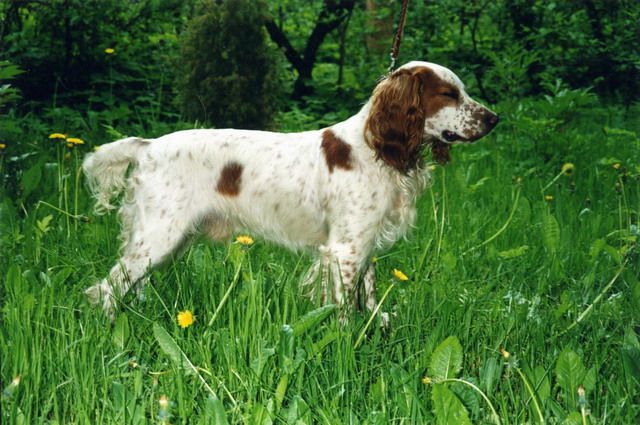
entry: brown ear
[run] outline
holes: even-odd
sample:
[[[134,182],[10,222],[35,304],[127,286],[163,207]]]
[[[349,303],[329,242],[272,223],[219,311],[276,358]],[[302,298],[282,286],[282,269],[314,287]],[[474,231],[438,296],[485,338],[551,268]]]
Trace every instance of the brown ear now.
[[[376,158],[403,173],[407,173],[411,169],[415,167],[419,159],[424,130],[425,114],[422,93],[422,80],[420,76],[408,70],[404,69],[394,73],[378,84],[372,96],[371,107],[365,126],[365,139],[367,143],[376,153]]]

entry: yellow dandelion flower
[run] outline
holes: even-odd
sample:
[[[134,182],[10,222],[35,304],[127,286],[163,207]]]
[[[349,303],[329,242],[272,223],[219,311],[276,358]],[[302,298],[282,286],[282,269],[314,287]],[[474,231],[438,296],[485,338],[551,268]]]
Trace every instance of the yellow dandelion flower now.
[[[621,165],[620,163],[614,163],[612,166],[613,168],[617,170],[620,169]]]
[[[255,242],[254,241],[250,236],[246,235],[240,235],[236,237],[236,242],[237,242],[243,245],[249,246],[253,244]]]
[[[2,150],[6,148],[6,144],[0,143],[0,150]]]
[[[110,55],[114,53],[116,51],[112,48],[107,48],[103,51],[107,54]]]
[[[190,310],[184,310],[186,311],[179,312],[177,316],[177,321],[180,327],[184,329],[190,326],[194,323],[195,319],[195,318]]]
[[[545,201],[549,202],[553,201],[554,197],[551,195],[545,195],[544,198]]]
[[[84,141],[82,139],[76,138],[66,138],[66,142],[74,145],[79,145],[84,144]]]
[[[401,271],[397,269],[393,269],[393,273],[394,277],[401,281],[406,281],[410,279]]]
[[[165,409],[168,407],[169,403],[168,397],[165,395],[161,395],[159,399],[159,404],[160,408]]]
[[[65,139],[66,137],[66,135],[61,133],[53,133],[49,135],[50,140],[51,139]]]
[[[575,168],[574,164],[569,162],[567,162],[562,166],[561,170],[564,175],[568,176],[572,175]]]
[[[430,377],[426,376],[424,376],[421,381],[423,384],[428,385],[432,383],[432,379]]]
[[[500,347],[499,351],[501,355],[505,360],[509,360],[510,356],[510,353],[507,351],[506,351],[504,347]]]

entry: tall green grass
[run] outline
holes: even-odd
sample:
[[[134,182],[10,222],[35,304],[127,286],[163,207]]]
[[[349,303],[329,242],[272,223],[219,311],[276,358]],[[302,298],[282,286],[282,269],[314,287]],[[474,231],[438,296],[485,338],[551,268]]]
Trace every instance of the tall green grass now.
[[[358,339],[370,318],[367,313],[355,314],[342,326],[334,310],[301,297],[297,285],[311,259],[258,240],[252,246],[195,244],[182,259],[153,274],[142,303],[130,295],[113,325],[84,302],[81,290],[106,273],[118,254],[118,224],[113,216],[92,216],[88,196],[76,178],[78,151],[91,149],[93,140],[107,141],[111,136],[100,125],[82,124],[71,129],[82,138],[83,128],[94,139],[72,150],[47,139],[48,132],[69,130],[22,123],[34,153],[23,160],[3,153],[3,173],[25,165],[13,178],[21,187],[0,203],[2,306],[0,341],[3,423],[244,423],[248,424],[293,423],[349,424],[424,423],[452,424],[475,423],[594,423],[631,424],[640,420],[640,295],[638,246],[640,202],[640,148],[638,110],[600,107],[584,93],[558,90],[550,99],[500,105],[503,122],[488,138],[472,146],[454,148],[452,165],[434,170],[434,183],[419,201],[419,222],[409,238],[377,256],[378,294],[390,290],[382,308],[392,313],[391,329],[385,332],[374,324]],[[184,330],[175,322],[178,311],[192,310],[197,320]],[[407,283],[393,280],[394,267],[409,276]],[[574,164],[572,175],[560,174],[564,163]],[[151,133],[167,130],[160,123]]]

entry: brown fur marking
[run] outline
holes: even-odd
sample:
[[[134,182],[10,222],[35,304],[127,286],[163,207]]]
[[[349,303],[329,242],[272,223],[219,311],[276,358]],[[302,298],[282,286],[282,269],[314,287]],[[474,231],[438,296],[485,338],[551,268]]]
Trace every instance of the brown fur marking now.
[[[322,133],[322,141],[321,145],[329,171],[332,173],[335,168],[340,168],[346,170],[352,170],[351,150],[351,146],[335,135],[332,130],[328,129]]]
[[[241,178],[243,170],[243,165],[233,161],[226,164],[222,170],[217,185],[216,190],[220,193],[227,196],[236,196],[240,193]]]

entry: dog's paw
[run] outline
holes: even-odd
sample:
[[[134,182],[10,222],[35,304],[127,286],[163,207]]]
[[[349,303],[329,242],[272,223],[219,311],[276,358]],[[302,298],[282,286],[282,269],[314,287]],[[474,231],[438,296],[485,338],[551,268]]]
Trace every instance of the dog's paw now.
[[[379,316],[380,320],[380,327],[382,331],[386,333],[387,332],[391,330],[390,318],[390,314],[387,312],[380,312]]]
[[[103,290],[102,284],[96,284],[83,291],[86,297],[88,302],[92,305],[97,305],[101,304],[103,296],[104,288]]]
[[[115,307],[111,287],[105,283],[98,283],[86,289],[84,292],[88,302],[92,305],[97,306],[101,306],[106,316],[112,321],[115,319]]]

